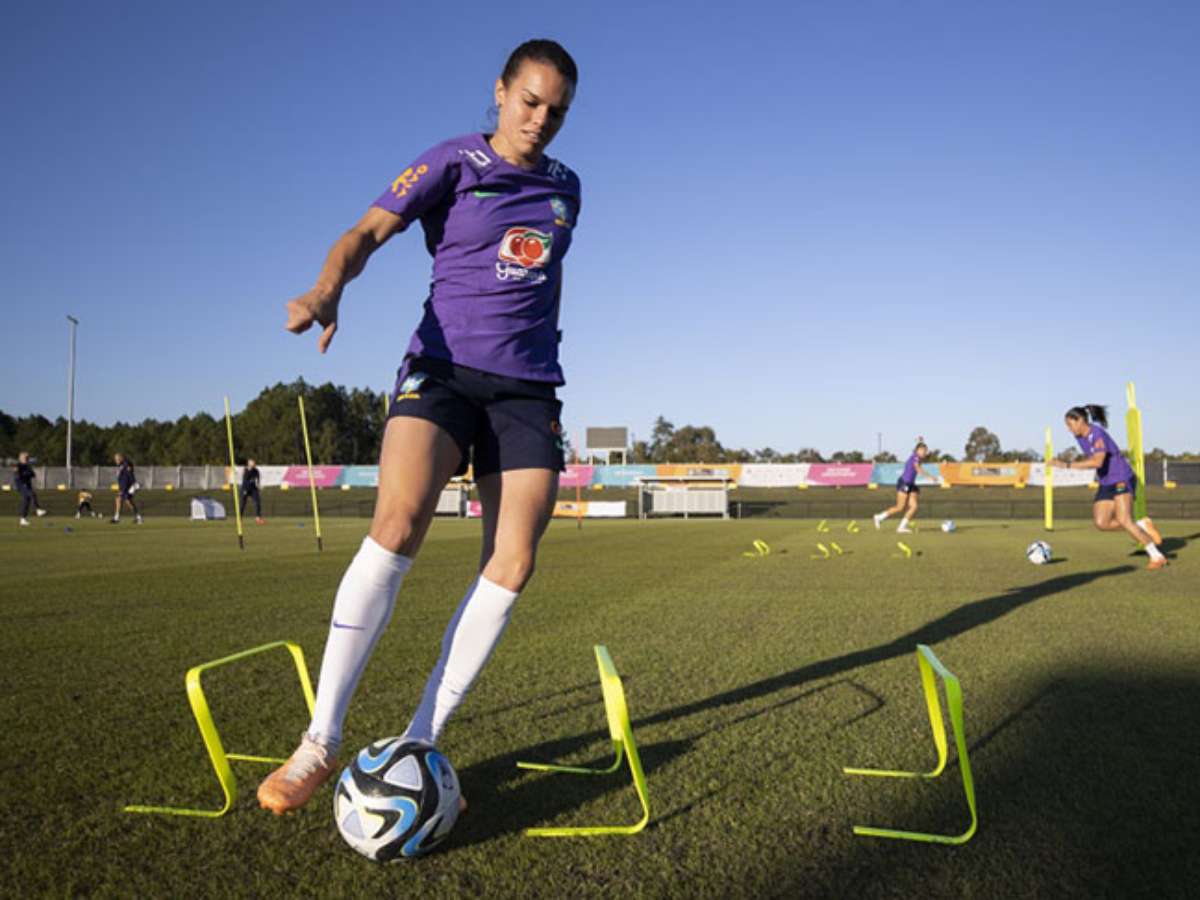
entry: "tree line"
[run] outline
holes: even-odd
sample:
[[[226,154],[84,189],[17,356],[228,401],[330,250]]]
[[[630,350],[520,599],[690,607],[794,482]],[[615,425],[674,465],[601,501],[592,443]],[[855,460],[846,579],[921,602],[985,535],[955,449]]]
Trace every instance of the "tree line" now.
[[[250,457],[264,463],[298,463],[304,459],[304,447],[296,399],[303,395],[315,464],[376,464],[385,425],[384,398],[366,389],[349,389],[329,383],[314,387],[300,379],[289,384],[279,383],[265,389],[232,419],[238,462]],[[73,464],[81,466],[111,464],[114,453],[120,452],[145,465],[220,465],[229,462],[225,421],[203,412],[171,422],[148,419],[136,424],[120,422],[106,427],[83,421],[74,422],[72,438]],[[766,447],[754,450],[724,447],[711,426],[676,425],[659,415],[648,440],[634,440],[627,457],[633,463],[735,463],[898,462],[896,455],[886,451],[870,456],[858,450],[836,451],[827,457],[814,448],[805,447],[792,452]],[[39,464],[63,465],[66,457],[66,421],[62,416],[52,421],[41,415],[14,417],[0,410],[0,458],[13,461],[19,452],[27,450]],[[992,462],[1039,461],[1042,454],[1034,449],[1004,449],[998,436],[982,425],[971,430],[961,456],[961,461]],[[1157,447],[1147,453],[1147,462],[1194,457],[1198,454],[1171,455]],[[959,458],[938,448],[930,448],[929,462],[956,462]],[[1078,458],[1078,451],[1072,446],[1058,455],[1065,460]]]

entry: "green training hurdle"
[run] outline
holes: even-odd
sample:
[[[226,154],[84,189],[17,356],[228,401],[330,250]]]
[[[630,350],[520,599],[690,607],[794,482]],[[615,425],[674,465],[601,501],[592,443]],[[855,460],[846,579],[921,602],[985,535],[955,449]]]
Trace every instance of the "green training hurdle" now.
[[[200,681],[204,671],[218,667],[276,648],[284,647],[291,653],[310,716],[314,706],[314,695],[302,651],[299,645],[291,641],[275,641],[192,667],[186,672],[185,683],[189,702],[225,798],[224,806],[216,810],[144,805],[128,805],[123,810],[130,813],[151,813],[212,818],[222,817],[231,808],[237,793],[237,782],[229,761],[239,761],[280,764],[287,761],[283,759],[225,752]]]
[[[525,770],[586,775],[604,775],[616,773],[621,767],[623,757],[627,759],[633,782],[643,810],[643,818],[631,825],[606,825],[575,827],[541,827],[525,829],[524,834],[533,837],[568,837],[610,835],[632,835],[644,829],[650,820],[647,785],[633,733],[622,683],[606,646],[594,645],[595,653],[611,739],[615,750],[615,759],[611,765],[602,769],[524,762],[518,762],[517,766]]]
[[[957,677],[946,668],[927,645],[917,644],[916,652],[932,733],[938,756],[936,767],[928,772],[843,768],[844,774],[865,776],[933,779],[941,775],[947,763],[948,749],[944,721],[935,680],[935,672],[944,685],[958,755],[964,790],[970,812],[970,827],[960,835],[946,835],[855,825],[853,831],[857,835],[956,845],[964,844],[976,833],[978,822],[975,791],[965,738],[962,691]]]

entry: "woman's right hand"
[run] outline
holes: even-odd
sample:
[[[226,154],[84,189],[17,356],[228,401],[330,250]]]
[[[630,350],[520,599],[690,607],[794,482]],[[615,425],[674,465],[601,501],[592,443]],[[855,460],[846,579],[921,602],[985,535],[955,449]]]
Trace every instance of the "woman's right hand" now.
[[[305,333],[315,322],[324,328],[318,342],[318,348],[321,353],[325,353],[337,330],[337,320],[340,291],[336,293],[319,287],[315,287],[287,302],[288,319],[285,328],[295,334]]]

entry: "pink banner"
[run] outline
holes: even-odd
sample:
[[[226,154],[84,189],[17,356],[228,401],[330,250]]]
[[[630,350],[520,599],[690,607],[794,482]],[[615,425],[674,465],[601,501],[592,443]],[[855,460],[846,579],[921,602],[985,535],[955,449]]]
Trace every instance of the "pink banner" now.
[[[815,463],[810,465],[806,480],[807,484],[825,486],[861,486],[870,483],[874,467],[873,463],[852,464],[832,463]]]
[[[560,488],[588,487],[591,483],[594,469],[593,465],[568,464],[565,471],[560,473],[559,484]]]
[[[321,488],[337,486],[336,485],[343,466],[313,466],[313,479],[317,487]],[[294,488],[309,488],[308,466],[289,466],[283,477],[282,483]]]
[[[482,506],[480,500],[469,500],[467,506],[467,518],[478,518],[482,517]]]

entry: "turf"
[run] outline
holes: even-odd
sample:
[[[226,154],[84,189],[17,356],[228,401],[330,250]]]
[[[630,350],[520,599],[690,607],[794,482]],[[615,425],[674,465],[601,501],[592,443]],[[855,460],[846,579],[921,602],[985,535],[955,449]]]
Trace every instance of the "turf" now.
[[[1024,561],[1024,546],[1044,534],[1035,522],[974,521],[948,536],[929,527],[906,540],[917,555],[903,560],[892,531],[821,534],[802,520],[554,523],[504,642],[442,741],[472,803],[447,849],[421,861],[379,867],[349,851],[333,828],[328,787],[304,811],[280,820],[256,808],[252,792],[264,767],[235,762],[243,791],[230,814],[216,822],[125,814],[124,803],[151,802],[216,807],[219,791],[185,700],[185,668],[269,640],[300,641],[316,678],[333,591],[367,524],[360,520],[326,520],[323,555],[301,522],[281,519],[248,531],[245,552],[238,552],[231,525],[151,519],[144,527],[53,519],[0,534],[0,633],[4,790],[0,798],[0,894],[75,896],[968,897],[1191,896],[1200,877],[1200,638],[1196,568],[1200,525],[1163,521],[1173,566],[1151,573],[1126,539],[1067,521],[1051,537],[1056,561],[1038,568]],[[438,521],[356,697],[347,726],[350,749],[402,729],[436,654],[442,630],[476,563],[477,523]],[[980,831],[968,845],[951,848],[856,838],[854,822],[957,833],[968,821],[955,755],[942,778],[928,782],[846,778],[841,765],[928,768],[934,758],[912,651],[926,642],[961,680],[980,809]],[[605,643],[623,676],[649,781],[653,820],[641,835],[623,838],[538,840],[521,835],[527,825],[633,822],[640,811],[627,776],[591,778],[519,772],[517,759],[599,764],[611,754],[590,646]],[[212,671],[205,683],[227,750],[286,756],[305,723],[303,704],[285,653]],[[830,538],[849,552],[829,561],[811,559]],[[743,558],[755,538],[770,542],[770,557]]]

